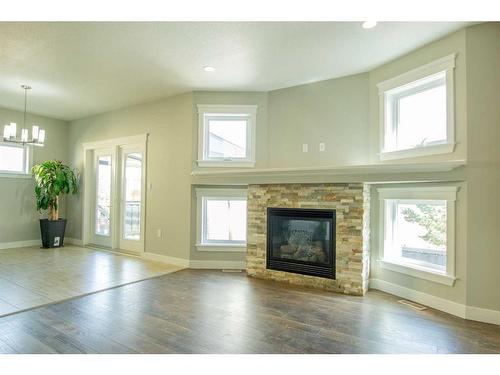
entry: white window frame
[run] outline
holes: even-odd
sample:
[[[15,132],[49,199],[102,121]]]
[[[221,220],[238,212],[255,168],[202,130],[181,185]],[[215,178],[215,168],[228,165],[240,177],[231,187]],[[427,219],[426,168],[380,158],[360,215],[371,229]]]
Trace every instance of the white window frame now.
[[[0,146],[6,147],[21,148],[23,149],[23,161],[24,171],[14,171],[0,170],[0,177],[9,178],[30,178],[32,177],[31,173],[31,169],[33,165],[33,150],[31,146],[18,144],[9,142],[4,142],[0,141]]]
[[[415,187],[377,188],[380,202],[380,206],[379,225],[380,229],[378,262],[381,268],[397,272],[449,286],[453,286],[456,279],[455,274],[455,204],[457,197],[458,187],[454,186],[440,186],[438,187]],[[414,203],[419,201],[434,200],[446,201],[447,216],[446,253],[446,266],[444,271],[412,263],[400,262],[393,258],[384,256],[387,240],[386,235],[388,231],[386,229],[386,200],[397,200]]]
[[[207,200],[214,199],[243,200],[247,201],[247,190],[240,188],[196,188],[197,206],[197,226],[196,249],[199,251],[211,251],[234,252],[246,252],[247,242],[239,241],[211,241],[205,239],[206,227],[205,215],[206,209],[206,204]]]
[[[197,163],[199,167],[255,167],[255,150],[257,105],[197,105],[199,118],[198,135],[198,158]],[[222,118],[227,119],[229,116],[238,119],[244,118],[247,119],[246,154],[245,158],[217,158],[208,156],[208,120],[213,119]]]
[[[450,153],[454,152],[455,146],[455,127],[454,114],[455,110],[454,89],[454,73],[456,54],[451,54],[420,67],[380,83],[377,85],[379,93],[380,151],[380,157],[381,161]],[[404,96],[413,94],[431,87],[435,84],[435,80],[440,74],[444,75],[446,90],[446,139],[438,142],[430,142],[407,149],[394,150],[392,146],[396,126],[395,122],[397,118],[394,113],[396,100]]]

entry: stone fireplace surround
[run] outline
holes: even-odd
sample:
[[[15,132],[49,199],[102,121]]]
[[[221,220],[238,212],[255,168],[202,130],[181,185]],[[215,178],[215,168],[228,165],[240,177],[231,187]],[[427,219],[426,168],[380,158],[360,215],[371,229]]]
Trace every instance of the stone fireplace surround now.
[[[299,285],[319,288],[352,295],[364,295],[368,288],[369,260],[369,229],[370,205],[369,186],[362,183],[322,183],[320,184],[259,184],[249,185],[248,190],[247,244],[246,269],[247,275],[258,278],[274,280]],[[336,210],[336,279],[331,279],[266,269],[267,231],[267,207],[331,209]]]

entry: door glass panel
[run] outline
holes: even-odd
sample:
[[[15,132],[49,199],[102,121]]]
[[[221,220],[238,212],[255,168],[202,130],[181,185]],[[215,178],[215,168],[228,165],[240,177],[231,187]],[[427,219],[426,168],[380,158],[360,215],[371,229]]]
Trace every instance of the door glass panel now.
[[[111,199],[111,158],[110,154],[105,156],[98,156],[97,161],[97,171],[96,175],[97,179],[96,184],[96,203],[95,226],[95,233],[99,235],[106,236],[110,236],[110,221]]]
[[[123,212],[123,238],[129,240],[140,240],[141,222],[141,193],[142,171],[142,153],[130,153],[125,155],[124,162],[124,206],[125,208]]]

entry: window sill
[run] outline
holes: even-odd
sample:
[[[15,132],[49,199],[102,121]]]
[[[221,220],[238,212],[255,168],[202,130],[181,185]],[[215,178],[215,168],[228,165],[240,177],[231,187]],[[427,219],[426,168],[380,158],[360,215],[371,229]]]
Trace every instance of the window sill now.
[[[32,175],[31,174],[21,173],[10,173],[0,172],[0,178],[6,178],[25,179],[31,179],[32,177]]]
[[[247,249],[247,245],[245,244],[237,244],[217,243],[213,243],[209,244],[196,244],[196,247],[197,251],[212,252],[236,252],[245,253]]]
[[[244,168],[251,168],[255,166],[255,162],[253,161],[239,161],[223,160],[219,161],[215,160],[198,160],[196,164],[200,167],[219,167],[223,168],[227,167]]]
[[[380,267],[384,269],[405,274],[418,278],[442,284],[449,286],[453,286],[456,279],[454,276],[449,275],[442,273],[438,271],[433,271],[427,268],[420,267],[416,265],[405,264],[397,263],[391,261],[383,260],[379,260]]]
[[[401,150],[391,151],[382,151],[379,156],[381,161],[403,159],[417,157],[434,155],[451,153],[454,152],[455,147],[456,143],[452,142],[443,143],[425,146],[416,147],[414,148]]]

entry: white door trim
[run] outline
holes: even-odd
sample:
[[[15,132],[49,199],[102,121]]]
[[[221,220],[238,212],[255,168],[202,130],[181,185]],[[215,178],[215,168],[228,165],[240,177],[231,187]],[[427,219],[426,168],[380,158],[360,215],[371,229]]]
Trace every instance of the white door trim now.
[[[82,187],[83,204],[82,207],[82,243],[84,246],[90,244],[90,231],[92,227],[89,225],[90,217],[90,211],[92,204],[92,191],[87,184],[92,183],[92,168],[88,168],[93,164],[93,156],[94,150],[102,148],[114,148],[115,155],[119,155],[119,151],[120,146],[124,146],[132,144],[142,144],[144,151],[144,163],[143,174],[144,172],[143,189],[144,203],[142,206],[141,218],[143,218],[143,227],[145,228],[146,224],[146,203],[147,159],[147,143],[149,133],[146,133],[137,135],[83,143],[83,171],[84,183]],[[117,226],[116,219],[112,233],[112,250],[118,248]],[[114,174],[113,181],[115,187],[117,181],[116,159],[114,165]],[[142,254],[145,249],[145,236],[146,230],[142,237]],[[114,202],[116,212],[116,202],[117,196],[115,193]]]

